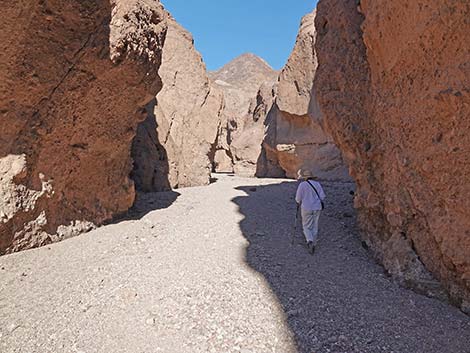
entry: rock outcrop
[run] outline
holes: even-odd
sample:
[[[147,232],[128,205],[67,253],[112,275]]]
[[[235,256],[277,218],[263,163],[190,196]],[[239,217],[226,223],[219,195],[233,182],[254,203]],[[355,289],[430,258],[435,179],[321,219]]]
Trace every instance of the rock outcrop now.
[[[454,302],[470,313],[470,138],[470,43],[467,38],[470,31],[470,6],[467,1],[427,0],[418,2],[375,0],[360,0],[360,6],[356,0],[321,0],[318,5],[316,23],[318,36],[315,47],[319,63],[314,88],[327,130],[331,133],[346,158],[358,187],[356,205],[364,232],[365,241],[390,273],[404,284],[430,295],[444,296],[440,282]]]
[[[251,177],[256,175],[258,168],[258,163],[262,150],[262,144],[267,132],[266,118],[269,111],[272,108],[276,93],[276,85],[271,81],[266,81],[260,87],[255,97],[250,100],[248,111],[243,118],[238,121],[236,129],[231,134],[230,150],[233,160],[233,165],[234,173],[238,175]],[[284,176],[282,172],[275,173],[273,168],[269,176]]]
[[[200,54],[195,50],[192,35],[173,20],[170,19],[162,56],[162,63],[158,71],[164,86],[155,99],[148,107],[148,118],[139,125],[133,145],[134,170],[132,176],[136,183],[137,189],[144,191],[159,191],[174,188],[209,184],[212,166],[210,159],[221,121],[221,114],[224,104],[222,92],[210,82]]]
[[[312,92],[313,81],[317,70],[317,61],[314,46],[316,36],[314,22],[315,14],[314,12],[305,16],[302,20],[299,32],[294,49],[280,75],[275,102],[266,120],[267,130],[266,137],[263,143],[263,153],[258,162],[257,176],[279,176],[279,167],[287,177],[296,177],[297,171],[301,168],[309,168],[319,179],[336,180],[350,180],[349,175],[341,154],[330,136],[324,130],[322,126],[321,115],[318,110],[315,96]]]
[[[264,131],[264,124],[265,114],[263,117],[262,111],[267,109],[272,99],[272,88],[277,79],[278,73],[274,70],[262,59],[252,54],[243,54],[221,68],[217,71],[209,73],[212,80],[223,92],[225,104],[222,116],[222,121],[219,131],[218,141],[214,153],[214,169],[219,172],[234,172],[240,175],[249,176],[255,176],[257,159],[260,154]],[[257,107],[258,103],[262,106]]]
[[[134,202],[134,185],[128,177],[132,167],[130,149],[137,125],[144,117],[142,109],[157,93],[161,86],[157,72],[161,58],[161,49],[165,38],[167,14],[157,0],[65,1],[58,2],[29,0],[20,2],[4,2],[0,33],[1,50],[0,65],[0,193],[0,253],[15,251],[49,243],[88,229],[94,224],[99,224],[128,209]]]

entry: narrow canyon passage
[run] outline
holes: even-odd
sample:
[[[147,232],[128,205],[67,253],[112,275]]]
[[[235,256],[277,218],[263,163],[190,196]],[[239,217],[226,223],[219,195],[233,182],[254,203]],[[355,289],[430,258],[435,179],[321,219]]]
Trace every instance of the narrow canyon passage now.
[[[399,287],[390,280],[362,247],[357,231],[350,192],[354,184],[329,182],[324,184],[328,197],[327,208],[321,220],[321,237],[317,253],[312,257],[302,245],[299,231],[296,244],[291,245],[295,207],[293,199],[296,182],[279,179],[252,179],[216,174],[217,181],[209,186],[180,189],[176,192],[146,194],[138,202],[133,219],[106,226],[84,235],[45,247],[0,257],[0,352],[350,352],[470,352],[470,320],[456,308]]]

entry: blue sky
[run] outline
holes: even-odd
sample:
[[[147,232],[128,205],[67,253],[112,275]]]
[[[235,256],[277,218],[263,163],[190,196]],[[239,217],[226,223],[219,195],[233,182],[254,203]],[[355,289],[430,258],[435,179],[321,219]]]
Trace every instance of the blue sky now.
[[[313,10],[318,0],[178,0],[161,0],[167,9],[171,12],[175,19],[193,34],[196,47],[201,53],[209,70],[216,70],[237,56],[247,52],[253,53],[263,58],[275,69],[280,69],[285,63],[293,47],[302,16]]]

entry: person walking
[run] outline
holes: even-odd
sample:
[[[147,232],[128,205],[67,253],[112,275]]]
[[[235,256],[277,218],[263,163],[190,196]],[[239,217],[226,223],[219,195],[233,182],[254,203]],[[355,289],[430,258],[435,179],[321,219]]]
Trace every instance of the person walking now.
[[[300,207],[303,230],[309,251],[312,255],[314,254],[318,236],[318,232],[319,220],[321,212],[324,208],[324,204],[323,201],[326,196],[320,183],[314,180],[314,176],[310,170],[302,169],[297,172],[299,183],[297,190],[295,199],[297,203],[297,208]]]

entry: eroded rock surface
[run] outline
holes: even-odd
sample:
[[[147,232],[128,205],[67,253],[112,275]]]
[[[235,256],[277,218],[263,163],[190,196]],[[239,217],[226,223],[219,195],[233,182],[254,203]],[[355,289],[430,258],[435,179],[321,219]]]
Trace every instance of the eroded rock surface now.
[[[244,54],[235,59],[217,71],[211,72],[210,76],[214,83],[223,91],[225,104],[222,116],[222,121],[219,131],[218,141],[215,150],[215,170],[219,172],[234,172],[240,175],[249,176],[255,176],[257,160],[261,152],[261,147],[264,135],[264,122],[267,110],[273,99],[273,87],[277,79],[278,73],[274,70],[262,59],[253,54]]]
[[[172,19],[170,19],[162,56],[162,63],[158,71],[164,86],[153,102],[147,107],[148,117],[139,127],[133,145],[134,170],[133,175],[137,188],[143,191],[159,191],[174,188],[208,184],[210,180],[212,146],[216,143],[219,126],[221,122],[221,114],[224,104],[222,93],[215,85],[211,85],[201,55],[195,50],[192,35]]]
[[[419,2],[375,0],[362,0],[358,8],[355,0],[321,0],[318,5],[316,23],[318,35],[315,48],[318,56],[319,67],[314,86],[327,128],[345,155],[358,186],[356,205],[366,241],[389,272],[405,284],[431,295],[445,296],[439,283],[450,293],[450,297],[466,311],[470,312],[470,219],[468,210],[470,206],[470,118],[470,42],[468,42],[470,6],[466,1],[427,0]]]
[[[350,180],[349,175],[341,154],[329,134],[325,133],[322,126],[321,115],[317,108],[316,98],[312,91],[313,81],[318,67],[314,46],[316,36],[314,23],[315,13],[313,12],[302,19],[301,25],[294,49],[280,75],[275,103],[266,119],[267,133],[263,145],[263,156],[259,159],[257,175],[262,176],[277,176],[280,167],[287,177],[296,177],[297,171],[301,168],[309,168],[318,178],[330,180]]]
[[[0,29],[1,54],[0,59],[0,178],[0,254],[45,244],[90,228],[92,223],[99,224],[130,207],[134,200],[134,185],[128,177],[131,169],[130,147],[138,122],[143,119],[142,107],[154,97],[161,86],[156,70],[160,64],[161,51],[166,31],[166,13],[157,0],[69,1],[31,1],[5,2]]]

